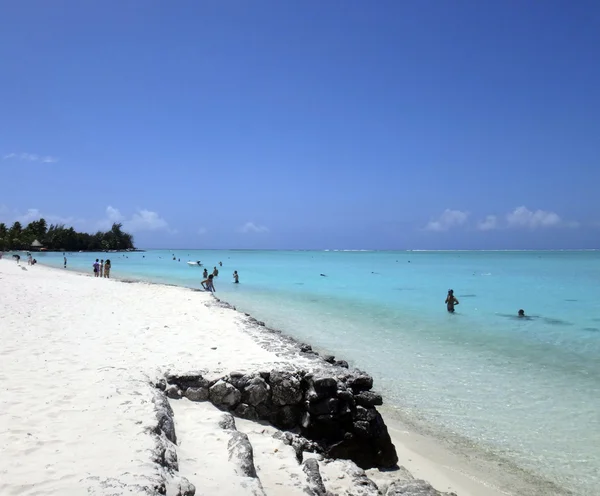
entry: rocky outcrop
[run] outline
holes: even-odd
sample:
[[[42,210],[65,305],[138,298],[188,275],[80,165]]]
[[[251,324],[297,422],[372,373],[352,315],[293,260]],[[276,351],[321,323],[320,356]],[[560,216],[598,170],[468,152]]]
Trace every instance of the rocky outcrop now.
[[[174,399],[185,397],[193,401],[209,401],[219,408],[246,419],[267,421],[279,429],[298,429],[303,437],[316,442],[321,452],[328,457],[353,460],[360,468],[391,468],[396,466],[398,458],[385,424],[375,407],[382,404],[381,395],[372,392],[373,378],[362,372],[350,372],[339,368],[340,375],[311,374],[305,371],[289,371],[275,370],[246,374],[235,372],[215,380],[208,381],[200,375],[166,376],[165,394]]]
[[[433,488],[430,484],[423,480],[409,480],[407,481],[397,481],[392,483],[387,490],[386,496],[458,496],[454,493],[443,493]]]
[[[157,423],[152,432],[155,438],[156,446],[153,452],[153,459],[162,469],[163,480],[160,486],[155,488],[156,494],[173,494],[177,496],[194,496],[196,491],[194,485],[189,482],[186,478],[179,475],[178,472],[179,468],[176,450],[176,444],[177,440],[173,415],[173,411],[166,397],[166,391],[170,388],[164,387],[165,394],[156,394],[153,399],[156,415]],[[168,485],[169,491],[166,490]]]

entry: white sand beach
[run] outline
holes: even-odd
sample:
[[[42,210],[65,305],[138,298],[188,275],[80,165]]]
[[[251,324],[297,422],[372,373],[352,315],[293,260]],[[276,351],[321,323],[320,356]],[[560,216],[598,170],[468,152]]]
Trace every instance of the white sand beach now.
[[[249,327],[242,314],[219,305],[210,294],[177,287],[94,279],[85,275],[39,266],[28,267],[5,259],[0,261],[0,495],[14,495],[151,494],[169,474],[151,457],[156,440],[149,434],[156,422],[154,383],[168,372],[181,374],[199,370],[209,376],[286,366],[315,367],[315,362],[298,354],[278,353],[275,347],[263,345],[274,337],[261,335],[259,330]],[[196,494],[241,495],[245,494],[302,495],[305,473],[296,461],[292,448],[272,436],[276,428],[236,418],[237,429],[247,434],[253,447],[258,483],[246,480],[228,459],[225,433],[218,423],[223,414],[212,405],[183,399],[171,401],[174,412],[180,475],[196,487]],[[430,444],[390,425],[400,462],[419,478],[427,480],[441,491],[454,491],[460,496],[491,496],[506,494],[483,482],[482,473],[475,473],[445,451],[433,449]],[[321,462],[322,479],[330,494],[352,494],[350,463]],[[378,485],[398,475],[393,472],[381,473],[370,469],[369,475]],[[168,494],[178,494],[181,488],[176,481],[167,486]]]

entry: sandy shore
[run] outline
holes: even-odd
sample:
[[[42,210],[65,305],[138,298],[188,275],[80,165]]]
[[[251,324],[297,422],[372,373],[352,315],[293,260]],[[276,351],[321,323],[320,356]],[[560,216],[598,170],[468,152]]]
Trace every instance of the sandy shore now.
[[[3,392],[0,401],[0,495],[152,494],[151,490],[164,476],[159,465],[150,458],[154,440],[148,433],[156,422],[153,398],[157,391],[151,385],[167,372],[184,373],[195,370],[216,376],[235,370],[248,371],[286,366],[315,367],[315,361],[273,344],[273,337],[249,326],[241,314],[221,306],[207,293],[169,286],[101,280],[75,273],[39,266],[29,267],[0,259],[0,382]],[[180,400],[173,404],[177,429],[180,473],[196,486],[198,494],[253,494],[247,484],[234,473],[226,459],[222,436],[217,425],[219,411],[209,405]],[[484,481],[486,475],[471,468],[444,450],[388,421],[401,464],[442,491],[454,491],[460,496],[494,496],[505,494]],[[265,494],[302,494],[293,482],[303,475],[291,452],[262,425],[239,420],[237,429],[248,434],[254,447],[257,466]],[[342,482],[346,468],[332,463],[323,468],[323,479],[340,494],[351,494]],[[368,475],[378,483],[395,476],[391,473],[377,473],[371,470]]]

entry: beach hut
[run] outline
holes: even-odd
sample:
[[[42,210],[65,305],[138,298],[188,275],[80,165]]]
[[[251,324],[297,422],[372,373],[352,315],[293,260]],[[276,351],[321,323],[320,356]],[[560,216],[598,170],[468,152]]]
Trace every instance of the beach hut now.
[[[34,251],[38,251],[42,249],[43,245],[37,239],[33,241],[31,245],[31,250]]]

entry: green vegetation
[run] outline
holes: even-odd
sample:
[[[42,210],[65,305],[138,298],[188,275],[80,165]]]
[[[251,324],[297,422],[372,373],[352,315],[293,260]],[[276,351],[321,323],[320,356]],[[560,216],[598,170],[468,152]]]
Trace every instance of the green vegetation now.
[[[133,238],[131,234],[122,231],[122,224],[114,223],[109,231],[103,232],[98,231],[94,234],[76,232],[73,228],[62,225],[52,225],[48,226],[44,218],[28,224],[24,229],[20,222],[15,222],[9,229],[4,223],[0,223],[0,251],[13,250],[29,250],[35,240],[39,241],[46,250],[53,251],[93,251],[134,249]]]

